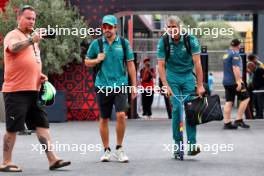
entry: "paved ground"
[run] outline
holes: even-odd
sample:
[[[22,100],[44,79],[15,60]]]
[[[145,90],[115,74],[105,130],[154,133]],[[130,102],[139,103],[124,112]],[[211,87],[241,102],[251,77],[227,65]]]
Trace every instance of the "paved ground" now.
[[[48,171],[47,162],[44,155],[32,150],[31,144],[38,144],[35,135],[27,136],[19,136],[15,147],[14,158],[14,162],[21,166],[24,172],[19,174],[0,174],[1,176],[20,175],[26,176],[47,175],[79,176],[84,175],[89,175],[94,176],[99,175],[103,176],[114,175],[127,176],[134,175],[138,176],[145,175],[158,176],[162,175],[197,176],[264,176],[264,152],[263,148],[264,144],[264,120],[247,121],[251,126],[251,130],[223,131],[221,122],[215,122],[203,125],[198,127],[198,142],[203,145],[204,152],[196,157],[186,157],[186,161],[177,161],[173,159],[171,153],[165,150],[164,144],[171,144],[171,121],[165,119],[161,120],[128,120],[128,125],[125,142],[125,148],[130,159],[130,163],[126,164],[118,163],[114,161],[109,163],[100,163],[99,159],[102,153],[101,151],[88,151],[84,155],[81,150],[77,151],[73,148],[73,144],[83,145],[88,144],[96,145],[100,143],[97,122],[74,122],[55,124],[51,124],[52,137],[55,143],[68,144],[72,146],[72,151],[59,152],[59,155],[66,159],[72,160],[72,165],[64,170],[52,172]],[[233,151],[219,152],[216,154],[219,144],[226,144]],[[110,126],[111,134],[111,146],[114,146],[114,136],[115,122],[111,122]],[[3,137],[5,127],[3,123],[0,123],[0,138]],[[2,158],[2,152],[0,152],[0,158]],[[0,148],[2,151],[2,142]],[[208,150],[210,146],[211,151]]]

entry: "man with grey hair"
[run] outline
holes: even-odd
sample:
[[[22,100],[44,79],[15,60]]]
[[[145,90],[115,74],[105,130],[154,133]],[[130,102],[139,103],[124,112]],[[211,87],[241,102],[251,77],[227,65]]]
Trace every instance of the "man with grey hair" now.
[[[180,129],[180,105],[173,95],[184,95],[196,93],[200,96],[205,92],[203,85],[203,74],[201,65],[200,60],[200,46],[199,42],[196,37],[187,34],[183,35],[180,33],[181,27],[181,22],[179,18],[175,17],[169,17],[167,20],[166,29],[167,33],[165,37],[163,35],[159,40],[157,48],[158,66],[160,77],[163,85],[167,87],[167,96],[172,96],[170,99],[173,107],[172,112],[172,124],[173,138],[178,150],[174,150],[174,156],[177,160],[180,155],[179,147],[181,142]],[[188,155],[196,155],[200,152],[200,148],[196,146],[196,126],[192,126],[187,123],[186,124],[187,135],[189,147]],[[195,68],[197,81],[193,73],[193,68]]]

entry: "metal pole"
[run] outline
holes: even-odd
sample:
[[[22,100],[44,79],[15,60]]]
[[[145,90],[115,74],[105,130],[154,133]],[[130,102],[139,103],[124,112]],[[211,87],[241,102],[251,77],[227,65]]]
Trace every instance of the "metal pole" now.
[[[240,56],[242,59],[242,79],[245,84],[246,88],[247,86],[247,74],[246,69],[247,65],[246,67],[247,63],[247,55],[245,53],[245,47],[243,46],[241,46],[239,52]]]
[[[208,57],[207,46],[202,46],[201,49],[201,62],[203,73],[203,78],[205,83],[208,83]]]

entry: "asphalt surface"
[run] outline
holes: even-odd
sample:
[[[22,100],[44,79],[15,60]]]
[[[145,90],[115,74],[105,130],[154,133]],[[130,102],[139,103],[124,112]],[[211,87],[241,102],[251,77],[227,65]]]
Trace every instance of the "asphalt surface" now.
[[[58,155],[65,159],[72,161],[72,165],[58,171],[49,171],[45,154],[34,148],[38,143],[36,136],[33,134],[29,136],[18,136],[13,155],[14,163],[18,164],[24,171],[16,174],[6,173],[0,173],[1,176],[19,175],[32,176],[48,175],[63,176],[73,176],[89,175],[94,176],[98,175],[103,176],[113,175],[118,176],[129,176],[133,175],[138,176],[159,176],[163,175],[196,176],[264,176],[264,120],[255,120],[247,121],[251,126],[250,130],[240,129],[233,131],[226,131],[222,129],[222,122],[214,122],[202,125],[198,127],[197,139],[199,144],[201,144],[203,152],[195,157],[185,156],[185,161],[178,161],[172,158],[172,152],[171,147],[172,145],[171,124],[170,120],[164,119],[156,120],[128,120],[127,126],[126,137],[124,143],[124,148],[130,160],[130,163],[119,163],[114,160],[108,163],[101,163],[99,160],[103,153],[98,128],[98,122],[74,122],[51,124],[51,130],[53,141],[57,145]],[[115,141],[115,122],[110,122],[112,152],[114,151]],[[5,129],[4,123],[0,123],[0,138],[2,139]],[[59,149],[59,144],[69,144],[62,152],[63,148]],[[0,152],[0,158],[2,158],[2,152]],[[2,141],[0,147],[2,151]]]

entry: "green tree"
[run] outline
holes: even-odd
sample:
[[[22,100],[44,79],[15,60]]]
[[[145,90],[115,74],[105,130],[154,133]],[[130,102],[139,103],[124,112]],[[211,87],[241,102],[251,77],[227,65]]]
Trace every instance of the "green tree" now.
[[[17,25],[16,20],[16,13],[19,8],[26,4],[31,5],[37,10],[36,28],[46,28],[49,26],[52,28],[68,28],[75,31],[75,35],[81,29],[87,28],[87,26],[83,20],[78,13],[77,8],[73,7],[69,4],[66,4],[66,1],[62,0],[21,0],[10,0],[6,7],[4,12],[0,14],[0,33],[3,37],[10,31],[14,29]],[[81,34],[83,36],[73,35],[57,35],[55,39],[46,39],[40,42],[41,56],[43,64],[43,72],[46,73],[59,73],[59,74],[63,72],[63,66],[74,61],[81,61],[80,54],[81,51],[80,44],[83,39],[85,35]],[[3,58],[3,46],[1,41],[0,44],[0,58]]]
[[[204,45],[208,47],[208,50],[224,50],[228,49],[231,40],[235,38],[240,38],[240,35],[234,30],[232,26],[223,21],[208,21],[210,22],[203,23],[199,25],[199,29],[200,27],[203,32],[202,35],[198,35],[197,37],[198,37],[202,45]],[[210,35],[209,32],[206,31],[210,31]]]
[[[180,18],[184,25],[186,27],[191,26],[189,27],[194,28],[198,26],[198,24],[197,23],[191,15],[178,15],[179,19]]]

